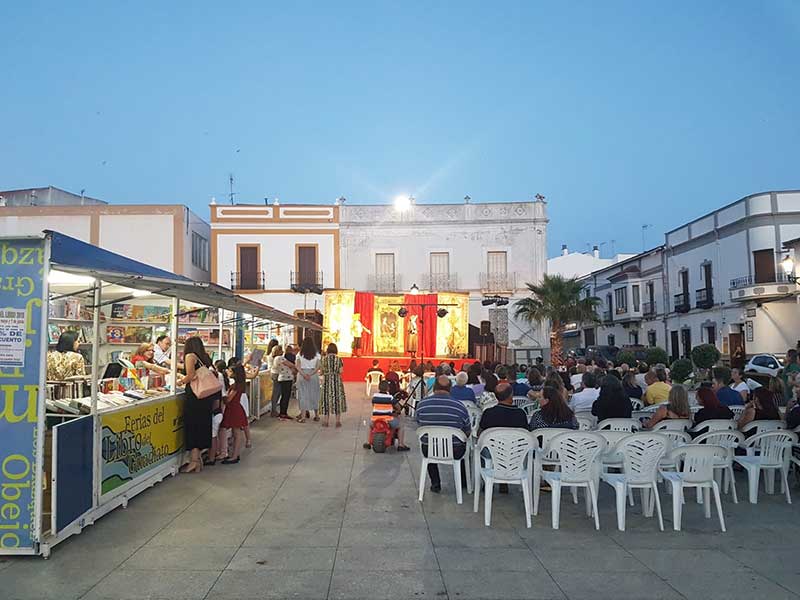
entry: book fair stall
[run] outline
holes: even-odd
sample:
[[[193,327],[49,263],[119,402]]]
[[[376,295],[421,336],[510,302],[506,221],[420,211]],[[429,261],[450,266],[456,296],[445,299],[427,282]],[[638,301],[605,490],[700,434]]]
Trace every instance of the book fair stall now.
[[[41,237],[0,237],[0,376],[3,380],[0,413],[0,554],[39,554],[47,557],[52,547],[165,478],[176,474],[184,461],[183,434],[183,389],[176,386],[183,342],[190,336],[200,336],[211,358],[227,359],[237,352],[236,342],[249,321],[279,323],[285,327],[310,327],[307,322],[245,298],[215,284],[201,283],[146,265],[58,233],[46,231]],[[81,363],[80,373],[48,379],[60,370],[48,368],[48,353],[55,351],[61,339],[70,343],[69,360]],[[130,361],[143,347],[163,337],[167,359],[162,365]],[[252,383],[251,416],[260,414],[258,381]]]

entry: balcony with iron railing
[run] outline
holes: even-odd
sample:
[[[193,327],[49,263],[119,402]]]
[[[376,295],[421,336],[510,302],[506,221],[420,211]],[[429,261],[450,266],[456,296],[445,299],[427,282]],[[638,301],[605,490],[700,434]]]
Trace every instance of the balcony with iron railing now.
[[[243,272],[231,272],[231,282],[230,289],[236,291],[257,291],[265,289],[265,275],[264,271],[245,271]]]
[[[449,273],[425,273],[421,275],[422,289],[429,290],[433,292],[452,292],[458,290],[457,274]]]
[[[656,315],[656,305],[655,301],[646,301],[642,303],[642,313],[644,317],[648,317]]]
[[[482,293],[514,293],[516,290],[516,273],[480,273],[480,284]]]
[[[609,324],[614,322],[612,311],[609,309],[610,310],[605,310],[602,312],[601,321],[604,324]]]
[[[713,288],[702,288],[697,290],[696,291],[696,307],[702,309],[707,309],[713,307],[714,303],[713,294]]]
[[[674,295],[674,311],[681,313],[687,313],[690,309],[689,296],[688,292],[686,293],[680,293]]]
[[[370,291],[382,293],[403,293],[406,291],[402,289],[402,283],[400,275],[396,274],[373,274],[368,276],[368,288]]]
[[[730,280],[729,294],[732,301],[744,301],[779,298],[785,296],[796,294],[800,291],[796,282],[791,281],[783,270],[772,273],[742,276]]]
[[[290,286],[292,291],[296,293],[308,293],[321,294],[324,287],[324,283],[323,272],[292,271],[290,275]]]

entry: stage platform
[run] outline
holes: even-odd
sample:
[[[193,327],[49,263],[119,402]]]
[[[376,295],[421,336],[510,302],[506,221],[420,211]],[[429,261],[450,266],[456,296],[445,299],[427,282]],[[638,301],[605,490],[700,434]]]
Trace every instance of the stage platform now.
[[[344,370],[342,380],[348,382],[362,382],[367,372],[372,366],[372,361],[378,359],[380,369],[386,372],[390,365],[394,361],[398,361],[403,371],[407,370],[411,359],[410,357],[390,356],[372,356],[350,357],[343,356],[342,359],[344,366]],[[473,363],[476,359],[464,359],[460,358],[456,359],[445,357],[437,357],[435,358],[426,358],[425,361],[430,360],[435,366],[443,362],[455,362],[457,370],[460,370],[465,362],[468,365]]]

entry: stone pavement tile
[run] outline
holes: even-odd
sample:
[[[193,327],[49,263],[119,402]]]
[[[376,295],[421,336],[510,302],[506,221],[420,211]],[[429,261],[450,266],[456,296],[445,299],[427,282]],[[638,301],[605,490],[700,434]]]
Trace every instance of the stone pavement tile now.
[[[336,548],[329,547],[281,548],[259,547],[242,547],[236,553],[226,569],[236,571],[248,571],[271,570],[289,571],[294,570],[333,570]]]
[[[501,548],[470,548],[440,547],[435,549],[441,571],[461,571],[478,572],[494,570],[508,572],[521,571],[541,574],[545,572],[543,566],[532,551],[518,548],[507,549]]]
[[[487,529],[484,523],[484,514],[482,506],[477,513],[473,512],[471,508],[468,512],[439,512],[431,513],[425,510],[425,517],[430,525],[439,528],[448,528]],[[504,514],[492,512],[491,521],[491,530],[509,530],[511,534],[516,526]],[[521,527],[525,527],[524,513],[517,524]]]
[[[146,545],[133,554],[122,566],[124,569],[147,570],[208,570],[223,571],[236,552],[237,547],[195,546],[158,546]]]
[[[637,549],[709,549],[718,548],[726,543],[725,534],[713,532],[693,532],[685,531],[675,532],[665,524],[665,531],[661,532],[657,530],[652,532],[634,531],[619,532],[615,530],[608,533],[609,537],[624,548],[630,550],[635,554]]]
[[[550,571],[551,575],[569,599],[580,599],[591,598],[595,600],[623,600],[630,599],[667,600],[680,599],[681,595],[663,581],[656,575],[652,573],[609,572],[605,573],[589,572],[574,568],[568,571]]]
[[[280,572],[265,570],[263,571],[224,571],[207,596],[207,600],[255,600],[292,598],[315,599],[326,599],[331,577],[331,571],[315,571],[309,570]]]
[[[329,596],[331,600],[367,599],[372,600],[394,600],[412,598],[419,600],[440,600],[447,596],[442,577],[438,571],[387,571],[383,570],[354,572],[350,570],[341,570],[337,567],[334,572]]]
[[[336,570],[369,571],[390,570],[411,571],[434,570],[438,571],[439,567],[434,549],[430,543],[425,545],[404,547],[399,551],[394,551],[390,541],[386,551],[377,551],[372,547],[345,547],[339,548],[336,554]]]
[[[515,528],[515,533],[524,540],[527,545],[535,550],[539,548],[580,547],[586,549],[600,549],[616,546],[615,541],[602,531],[597,531],[593,528],[572,529],[563,526],[557,530],[551,529],[549,521],[545,523],[540,520],[534,520],[534,525],[531,529],[519,527]]]
[[[594,544],[588,547],[580,546],[568,548],[564,547],[534,547],[533,552],[548,571],[568,571],[577,565],[581,565],[581,570],[585,572],[641,572],[644,568],[634,555],[616,545],[600,548]]]
[[[307,528],[300,531],[296,528],[289,528],[283,527],[276,523],[266,523],[262,526],[256,527],[247,537],[241,546],[246,547],[274,547],[278,548],[301,547],[331,547],[336,548],[339,543],[340,533],[340,527],[324,528]]]
[[[299,530],[325,528],[336,528],[340,527],[344,517],[344,513],[341,509],[337,509],[330,511],[325,511],[319,509],[314,511],[306,511],[298,510],[283,512],[265,512],[255,524],[255,529],[262,529],[266,527],[273,527],[278,526],[284,528],[294,528]]]
[[[791,563],[786,564],[789,557],[796,555],[798,543],[796,538],[793,542],[792,550],[787,550],[787,547],[763,548],[754,549],[745,545],[722,547],[721,551],[735,560],[742,565],[753,569],[760,572],[764,570],[770,570],[785,567],[791,572],[792,568]]]
[[[113,599],[118,600],[137,600],[145,598],[159,598],[177,600],[192,600],[203,599],[219,576],[219,571],[164,571],[121,569],[113,572],[99,583],[88,593],[84,596],[85,600]]]
[[[430,533],[435,547],[480,548],[526,548],[524,541],[518,536],[514,530],[486,528],[480,529],[468,529],[448,527],[439,527],[434,523],[429,523]]]
[[[317,493],[311,495],[291,496],[279,491],[271,500],[266,508],[266,512],[288,512],[294,510],[299,510],[305,512],[340,512],[344,511],[347,500],[346,494],[342,493],[338,495],[330,496],[321,496]]]
[[[372,498],[360,497],[355,495],[348,497],[346,505],[346,512],[355,511],[368,511],[387,512],[406,511],[423,513],[423,504],[417,501],[416,492],[412,497],[404,496],[381,498]]]
[[[352,527],[343,528],[341,538],[338,544],[340,548],[368,546],[366,547],[379,548],[389,546],[395,549],[399,547],[429,545],[431,541],[431,537],[427,528],[403,528],[387,531],[381,528],[371,527]]]
[[[346,529],[354,527],[413,528],[422,528],[427,527],[426,516],[421,512],[411,510],[381,511],[358,509],[356,510],[349,510],[345,513],[342,527]]]
[[[449,598],[489,600],[544,599],[565,598],[550,576],[544,570],[540,573],[498,571],[490,568],[485,570],[470,572],[460,571],[442,571]]]
[[[689,573],[699,569],[705,572],[717,572],[726,573],[735,571],[743,567],[738,561],[717,549],[692,549],[689,553],[684,549],[665,549],[661,550],[645,549],[631,551],[649,569],[664,577],[668,577],[671,573],[682,572]]]
[[[39,557],[26,557],[22,559],[15,559],[10,567],[0,571],[0,597],[4,600],[70,600],[79,598],[117,567],[118,562],[98,560],[93,564],[80,561],[75,565],[63,560],[57,563],[45,561]],[[55,548],[53,556],[59,548]]]
[[[664,578],[666,582],[676,589],[688,599],[707,600],[751,600],[755,598],[767,598],[771,600],[777,600],[787,598],[796,598],[796,595],[752,570],[742,567],[741,569],[727,572],[724,577],[693,577],[685,572],[676,573]]]
[[[225,547],[240,546],[251,530],[253,524],[218,526],[214,523],[205,522],[198,520],[180,527],[170,525],[161,531],[147,543],[152,546],[220,546]]]
[[[782,563],[772,563],[766,568],[758,569],[759,574],[774,583],[788,589],[795,594],[800,595],[800,569],[793,565],[787,565],[785,569],[781,568]],[[784,562],[793,560],[784,556]]]

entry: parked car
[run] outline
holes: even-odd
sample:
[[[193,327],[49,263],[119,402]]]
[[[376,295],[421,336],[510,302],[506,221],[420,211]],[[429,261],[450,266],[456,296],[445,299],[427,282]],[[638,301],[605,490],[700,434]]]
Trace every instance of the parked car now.
[[[619,348],[615,346],[603,345],[596,345],[586,347],[586,360],[595,360],[599,358],[603,358],[607,361],[614,361],[617,354],[619,352]]]
[[[758,354],[751,357],[744,367],[745,373],[759,373],[769,375],[773,377],[777,376],[783,366],[779,358],[771,354]]]

